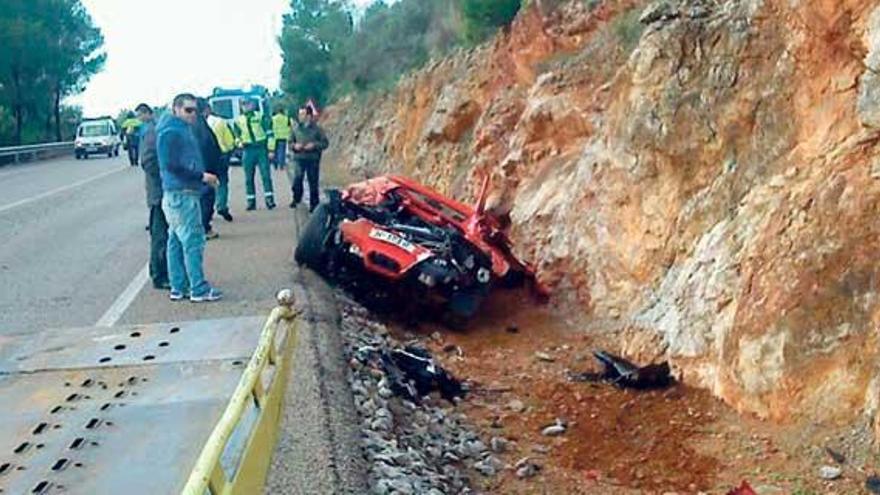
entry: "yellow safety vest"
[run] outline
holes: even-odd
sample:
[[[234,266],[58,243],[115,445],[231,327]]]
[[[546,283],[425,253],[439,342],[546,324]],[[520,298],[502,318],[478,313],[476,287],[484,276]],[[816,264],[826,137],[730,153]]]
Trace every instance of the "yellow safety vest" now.
[[[235,120],[238,135],[243,145],[262,144],[266,143],[268,136],[266,131],[263,126],[263,118],[261,112],[255,112],[249,115],[245,114],[239,115]]]
[[[134,134],[136,130],[140,127],[141,123],[140,119],[134,118],[128,118],[123,122],[121,126],[125,131],[125,133],[129,135]]]
[[[273,116],[272,122],[275,139],[282,140],[287,140],[291,131],[291,119],[287,115],[279,113]]]
[[[222,153],[227,153],[233,150],[235,146],[235,136],[227,123],[224,119],[212,115],[208,118],[208,122],[217,139],[220,149]]]

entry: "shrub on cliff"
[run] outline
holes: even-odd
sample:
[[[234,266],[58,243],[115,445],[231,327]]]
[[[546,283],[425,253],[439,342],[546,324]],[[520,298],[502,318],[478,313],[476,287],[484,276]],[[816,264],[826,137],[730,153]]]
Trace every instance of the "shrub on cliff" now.
[[[508,25],[515,17],[521,6],[521,0],[459,0],[460,8],[465,20],[465,36],[467,40],[473,43],[482,41],[492,34],[500,27]]]
[[[360,92],[390,88],[401,75],[421,67],[432,57],[444,55],[451,49],[464,43],[474,44],[487,38],[501,26],[509,24],[520,8],[521,0],[420,0],[374,1],[363,11],[347,0],[291,0],[291,11],[284,18],[284,26],[279,40],[284,59],[281,75],[281,88],[294,102],[312,98],[324,104],[352,92]]]

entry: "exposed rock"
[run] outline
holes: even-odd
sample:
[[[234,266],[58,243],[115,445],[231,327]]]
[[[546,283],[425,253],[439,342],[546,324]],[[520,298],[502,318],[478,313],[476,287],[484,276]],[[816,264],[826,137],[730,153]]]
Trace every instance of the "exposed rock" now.
[[[512,411],[519,413],[523,413],[526,409],[526,405],[521,400],[517,399],[513,399],[507,404],[507,408]]]
[[[542,429],[541,433],[545,436],[557,436],[561,435],[566,432],[567,428],[563,425],[559,424],[555,424],[546,427]]]
[[[819,477],[826,480],[834,480],[842,476],[842,468],[835,466],[822,466],[819,470]]]
[[[502,437],[492,437],[490,441],[490,446],[492,451],[496,453],[504,453],[507,449],[509,445],[509,441]]]
[[[848,421],[877,413],[880,346],[875,329],[880,318],[880,269],[875,254],[880,251],[880,182],[870,176],[880,176],[880,0],[770,2],[762,0],[667,0],[633,11],[629,2],[603,2],[602,17],[522,15],[494,44],[453,55],[403,79],[395,91],[361,106],[352,99],[327,111],[332,143],[326,161],[346,165],[356,178],[391,171],[408,174],[468,203],[483,177],[492,177],[492,211],[508,219],[514,247],[537,266],[540,279],[553,288],[556,308],[590,320],[613,319],[657,337],[657,347],[685,383],[705,387],[737,409],[765,418],[815,422]]]
[[[342,332],[350,369],[349,379],[360,419],[364,453],[369,466],[372,491],[377,494],[468,493],[470,489],[468,479],[463,469],[463,461],[485,476],[493,476],[503,467],[498,459],[488,454],[488,448],[477,436],[467,417],[451,408],[445,409],[428,397],[416,404],[393,394],[387,377],[382,373],[378,355],[370,349],[379,348],[389,350],[400,346],[379,323],[372,320],[366,310],[340,295],[342,310]]]
[[[535,358],[541,361],[548,362],[554,362],[555,358],[544,352],[535,352]]]

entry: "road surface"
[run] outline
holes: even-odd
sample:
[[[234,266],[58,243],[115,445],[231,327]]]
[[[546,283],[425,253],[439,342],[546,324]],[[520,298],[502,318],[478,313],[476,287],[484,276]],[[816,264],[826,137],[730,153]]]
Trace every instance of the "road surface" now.
[[[225,292],[225,300],[215,304],[170,303],[166,292],[154,290],[145,276],[148,255],[147,210],[144,197],[144,176],[140,168],[128,166],[125,158],[93,158],[82,162],[71,157],[0,168],[0,335],[39,333],[49,328],[181,321],[232,316],[268,315],[279,288],[295,286],[300,293],[305,290],[291,260],[297,227],[306,214],[289,210],[289,184],[283,172],[274,172],[278,209],[245,212],[242,168],[232,167],[230,200],[234,223],[218,219],[215,228],[221,236],[207,244],[205,268],[209,280]],[[341,453],[357,458],[352,436],[351,416],[338,411],[353,406],[344,381],[343,365],[338,342],[316,334],[320,329],[312,323],[304,326],[286,402],[287,414],[273,467],[273,487],[286,493],[357,492],[345,486],[360,483]],[[331,332],[335,329],[325,324],[319,331]],[[331,311],[325,302],[318,311]]]

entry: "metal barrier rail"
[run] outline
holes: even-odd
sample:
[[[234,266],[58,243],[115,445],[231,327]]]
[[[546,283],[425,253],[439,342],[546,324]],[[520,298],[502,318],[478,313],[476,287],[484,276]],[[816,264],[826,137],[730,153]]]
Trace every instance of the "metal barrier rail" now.
[[[297,312],[288,306],[279,306],[272,311],[265,324],[258,344],[226,409],[212,432],[199,457],[182,492],[183,495],[232,495],[262,493],[273,449],[277,436],[283,397],[291,364],[297,329]]]
[[[0,164],[8,162],[17,163],[22,161],[27,157],[32,160],[38,158],[40,154],[70,152],[74,150],[74,141],[65,142],[46,143],[30,145],[7,147],[0,148]]]

